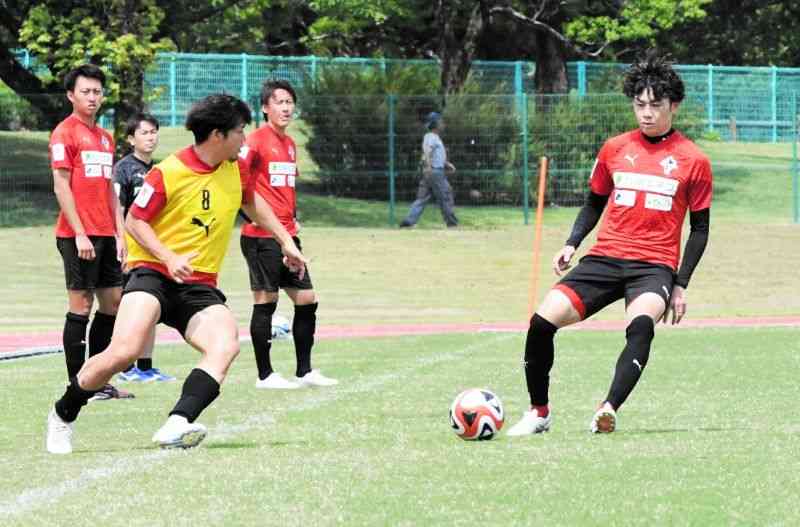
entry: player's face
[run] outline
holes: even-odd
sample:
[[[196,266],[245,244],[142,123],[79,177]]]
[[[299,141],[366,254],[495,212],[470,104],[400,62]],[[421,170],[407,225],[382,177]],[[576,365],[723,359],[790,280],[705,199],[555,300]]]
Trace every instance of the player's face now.
[[[278,129],[283,130],[289,125],[293,117],[295,109],[295,104],[294,99],[288,91],[279,88],[274,91],[265,105],[262,105],[262,110],[268,117],[269,122]]]
[[[648,89],[633,98],[633,109],[641,131],[647,136],[654,137],[665,134],[671,129],[673,117],[678,107],[678,103],[671,103],[668,98],[656,99],[653,95],[652,90]]]
[[[128,141],[137,153],[152,154],[158,145],[158,136],[159,130],[153,124],[146,121],[141,121],[133,136],[128,136]]]
[[[73,111],[82,116],[94,118],[103,101],[104,95],[103,87],[99,80],[82,76],[78,76],[73,91],[68,91],[67,96],[73,106]]]
[[[224,154],[224,158],[230,161],[236,161],[240,151],[245,142],[245,125],[243,122],[242,124],[231,130],[227,134],[227,136],[223,136],[222,147]]]

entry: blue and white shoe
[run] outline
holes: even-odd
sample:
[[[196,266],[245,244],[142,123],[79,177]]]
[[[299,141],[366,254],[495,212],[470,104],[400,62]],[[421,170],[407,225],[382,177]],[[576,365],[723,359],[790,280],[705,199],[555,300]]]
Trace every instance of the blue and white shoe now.
[[[147,376],[147,380],[142,382],[150,382],[154,381],[159,382],[171,382],[176,380],[176,377],[170,375],[162,372],[157,368],[152,368],[141,372],[142,376]]]
[[[134,366],[128,370],[120,373],[118,375],[119,380],[123,382],[141,382],[141,379],[140,379],[142,372],[141,370]]]

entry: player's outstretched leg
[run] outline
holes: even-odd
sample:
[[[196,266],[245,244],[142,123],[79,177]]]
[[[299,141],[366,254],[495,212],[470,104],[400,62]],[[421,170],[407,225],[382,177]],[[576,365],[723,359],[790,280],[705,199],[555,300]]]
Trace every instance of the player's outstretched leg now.
[[[229,309],[223,304],[214,303],[191,316],[185,330],[181,331],[185,340],[202,354],[202,358],[196,367],[189,374],[183,384],[181,396],[164,425],[152,436],[152,441],[163,448],[188,448],[196,446],[204,439],[207,433],[206,427],[195,422],[198,417],[219,395],[221,385],[233,360],[239,355],[238,333],[235,319]]]
[[[626,400],[638,382],[647,363],[649,358],[651,343],[654,337],[654,320],[648,315],[638,315],[630,322],[626,330],[626,345],[619,357],[616,365],[615,372],[607,397],[593,417],[590,428],[593,433],[610,433],[616,429],[616,412]]]
[[[554,361],[554,337],[558,328],[537,313],[531,319],[526,341],[524,366],[527,385],[531,403],[530,409],[525,412],[521,420],[508,431],[508,436],[519,436],[545,432],[550,428],[552,421],[552,416],[549,410],[549,374]]]

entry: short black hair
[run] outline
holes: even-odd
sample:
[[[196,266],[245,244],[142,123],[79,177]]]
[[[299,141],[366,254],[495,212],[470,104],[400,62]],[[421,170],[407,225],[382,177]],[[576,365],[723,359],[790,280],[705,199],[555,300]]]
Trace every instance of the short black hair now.
[[[233,96],[225,94],[212,94],[194,103],[188,113],[185,125],[188,130],[192,131],[197,145],[205,142],[214,130],[218,130],[226,136],[232,130],[244,124],[250,124],[252,119],[250,107],[241,100]]]
[[[87,63],[77,67],[68,72],[64,78],[64,86],[67,92],[74,91],[75,85],[78,77],[81,76],[98,80],[104,87],[106,76],[102,69],[96,65]]]
[[[262,106],[267,104],[269,99],[270,99],[275,91],[279,89],[282,89],[288,92],[292,97],[294,103],[297,103],[297,97],[296,92],[290,83],[286,80],[270,79],[263,82],[260,101]],[[263,117],[265,121],[268,121],[268,117],[266,113],[262,112]]]
[[[673,68],[672,63],[666,55],[659,55],[656,51],[651,49],[638,57],[625,73],[623,91],[627,97],[634,98],[647,89],[652,90],[653,96],[657,101],[667,97],[671,103],[679,103],[685,98],[685,87],[683,81]]]
[[[158,130],[160,127],[159,121],[151,114],[143,112],[136,112],[127,119],[126,124],[126,136],[131,136],[135,135],[135,131],[139,128],[141,122],[146,122],[150,124]]]

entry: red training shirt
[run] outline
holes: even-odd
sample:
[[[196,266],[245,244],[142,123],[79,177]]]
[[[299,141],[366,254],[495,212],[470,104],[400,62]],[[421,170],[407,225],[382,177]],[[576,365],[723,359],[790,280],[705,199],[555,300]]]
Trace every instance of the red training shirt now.
[[[246,144],[240,152],[240,157],[249,168],[253,178],[254,189],[270,206],[281,223],[291,236],[297,235],[297,227],[295,222],[296,200],[295,183],[299,175],[296,160],[296,146],[291,137],[285,134],[281,134],[268,124],[256,130],[247,137]],[[253,237],[274,237],[271,232],[250,223],[245,223],[242,227],[242,235]]]
[[[597,241],[587,254],[662,264],[677,270],[680,257],[681,232],[687,208],[692,212],[710,208],[712,197],[712,173],[709,160],[695,144],[677,131],[655,144],[649,143],[638,129],[609,139],[600,150],[589,181],[591,192],[609,197],[607,209],[597,236]]]
[[[61,122],[52,132],[49,145],[51,169],[65,169],[71,171],[70,184],[78,215],[87,235],[96,236],[114,236],[116,232],[115,221],[110,202],[110,191],[113,162],[113,155],[115,147],[112,135],[99,126],[89,126],[73,114]],[[75,238],[75,233],[62,210],[56,221],[56,237]]]

